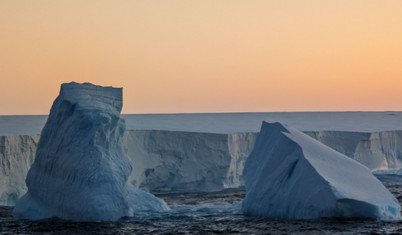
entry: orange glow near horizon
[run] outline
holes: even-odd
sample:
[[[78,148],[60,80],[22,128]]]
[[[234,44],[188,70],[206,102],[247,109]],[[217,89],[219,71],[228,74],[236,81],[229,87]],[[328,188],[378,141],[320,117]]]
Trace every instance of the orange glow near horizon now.
[[[402,110],[402,0],[307,0],[247,1],[234,0],[154,1],[102,0],[68,1],[38,0],[34,1],[2,0],[0,4],[0,115],[17,114],[47,114],[53,101],[58,94],[61,83],[76,81],[124,88],[124,104],[123,113],[181,113],[204,112],[262,112],[285,111],[369,111]]]

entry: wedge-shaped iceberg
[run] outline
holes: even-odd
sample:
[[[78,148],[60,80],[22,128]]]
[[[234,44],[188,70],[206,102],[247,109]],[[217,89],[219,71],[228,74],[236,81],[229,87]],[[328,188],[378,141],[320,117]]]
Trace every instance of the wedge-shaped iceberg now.
[[[374,177],[368,168],[324,145],[301,132],[288,126],[277,123],[269,124],[264,121],[253,150],[246,162],[244,173],[246,196],[242,204],[242,210],[247,214],[259,216],[295,219],[306,219],[322,217],[366,217],[387,220],[400,220],[400,204],[378,179]]]
[[[122,145],[122,139],[125,128],[125,121],[119,117],[122,106],[122,88],[117,88],[96,86],[88,83],[82,84],[71,83],[62,84],[60,94],[54,102],[39,141],[35,160],[28,173],[26,180],[28,191],[17,203],[14,212],[14,218],[35,220],[53,217],[77,221],[109,221],[116,220],[124,216],[131,216],[140,211],[160,211],[168,209],[167,205],[161,200],[150,194],[135,188],[128,181],[133,168],[130,160],[124,152]]]

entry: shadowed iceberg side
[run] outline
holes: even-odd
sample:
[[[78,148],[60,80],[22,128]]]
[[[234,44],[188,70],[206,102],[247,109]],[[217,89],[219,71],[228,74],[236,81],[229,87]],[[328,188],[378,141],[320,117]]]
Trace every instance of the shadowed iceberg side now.
[[[17,203],[14,209],[14,218],[35,220],[53,217],[77,221],[109,221],[116,220],[124,216],[131,216],[138,212],[146,210],[157,211],[167,210],[168,208],[164,201],[131,185],[128,180],[133,168],[130,160],[124,152],[122,145],[122,140],[125,128],[124,120],[119,117],[122,106],[122,88],[117,88],[96,86],[88,83],[80,84],[72,82],[61,86],[60,94],[54,102],[39,141],[35,160],[28,173],[26,180],[28,191]]]
[[[400,207],[397,201],[378,179],[374,177],[368,168],[328,147],[297,130],[279,123],[271,124],[264,122],[259,133],[253,150],[246,162],[244,173],[246,196],[242,204],[242,210],[247,214],[259,216],[298,219],[306,219],[322,217],[366,217],[387,220],[400,220]]]

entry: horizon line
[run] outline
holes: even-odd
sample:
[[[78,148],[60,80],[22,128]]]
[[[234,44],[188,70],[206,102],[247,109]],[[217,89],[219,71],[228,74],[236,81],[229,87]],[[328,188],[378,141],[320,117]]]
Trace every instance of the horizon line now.
[[[327,111],[263,111],[237,112],[174,112],[168,113],[170,112],[152,113],[121,113],[121,115],[175,115],[196,114],[255,114],[262,113],[260,114],[267,113],[353,113],[351,112],[358,113],[358,112],[365,113],[363,112],[370,113],[377,113],[398,112],[402,112],[402,110],[381,110],[383,111],[375,110],[349,110],[339,111],[329,110]],[[48,116],[48,114],[0,114],[0,116]]]

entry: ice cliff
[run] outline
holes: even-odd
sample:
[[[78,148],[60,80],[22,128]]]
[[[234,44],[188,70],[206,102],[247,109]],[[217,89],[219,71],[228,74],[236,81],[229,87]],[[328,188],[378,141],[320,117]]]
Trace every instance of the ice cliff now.
[[[321,143],[301,132],[288,126],[277,123],[271,124],[264,122],[259,133],[253,150],[246,162],[244,173],[246,196],[242,204],[242,209],[245,213],[259,216],[298,219],[306,219],[322,217],[366,217],[387,220],[396,220],[401,219],[399,203],[377,178],[373,176],[368,168]]]
[[[15,203],[27,190],[25,183],[26,174],[35,158],[36,147],[39,139],[39,135],[35,135],[31,136],[27,135],[22,135],[20,136],[0,136],[0,205],[13,206]]]
[[[149,130],[130,130],[125,132],[124,139],[124,150],[133,162],[133,170],[128,180],[134,185],[146,191],[158,193],[177,192],[212,191],[217,191],[227,188],[237,188],[243,185],[242,173],[245,162],[254,145],[256,133],[219,134]],[[0,170],[0,205],[15,205],[16,200],[26,192],[25,180],[28,170],[33,162],[39,135],[33,136],[10,136],[0,137],[0,160],[2,164]],[[1,146],[2,138],[7,141]]]
[[[199,133],[167,131],[139,130],[137,131],[128,131],[126,134],[126,146],[128,154],[132,158],[135,163],[132,177],[130,178],[134,184],[143,189],[148,191],[161,193],[170,192],[217,191],[227,188],[235,188],[243,185],[242,174],[244,163],[253,147],[256,135],[252,133],[226,134]]]
[[[244,185],[242,175],[244,164],[254,145],[257,133],[244,133],[222,134],[157,130],[126,130],[124,137],[124,150],[133,162],[133,171],[128,180],[141,189],[151,192],[163,193],[170,192],[216,191],[228,188],[235,188]],[[307,134],[330,147],[365,165],[377,173],[396,173],[402,174],[399,170],[402,165],[402,131],[386,131],[370,133],[337,131],[308,131]],[[40,135],[30,136],[6,136],[0,137],[0,205],[15,205],[16,200],[26,192],[25,179],[28,170],[33,162],[38,141]]]
[[[245,133],[223,134],[154,130],[127,130],[124,136],[124,148],[128,156],[133,162],[133,172],[129,179],[134,185],[146,191],[162,193],[169,192],[217,191],[226,188],[235,188],[243,185],[242,173],[244,164],[254,145],[257,133]],[[381,173],[397,173],[402,164],[402,131],[389,131],[370,133],[330,131],[305,132],[305,133],[330,147],[365,165],[377,173],[382,169]],[[17,199],[26,192],[25,179],[27,171],[33,162],[39,135],[30,136],[4,136],[0,138],[0,205],[14,205]],[[211,169],[215,170],[215,174],[210,174]]]
[[[62,85],[59,95],[54,102],[47,121],[42,131],[38,145],[35,159],[27,175],[26,182],[28,191],[17,203],[14,209],[14,218],[19,219],[26,219],[35,220],[53,217],[77,221],[107,221],[116,220],[124,216],[131,216],[136,213],[144,210],[159,211],[166,210],[167,206],[163,201],[150,194],[136,188],[128,182],[133,169],[131,161],[124,152],[123,145],[123,136],[125,128],[124,120],[119,117],[122,106],[122,89],[118,88],[96,86],[88,83],[82,84],[70,83]]]
[[[396,131],[385,131],[369,133],[355,132],[324,131],[314,132],[307,132],[307,134],[328,146],[356,160],[376,172],[389,173],[395,172],[402,167],[402,131],[394,130]]]

